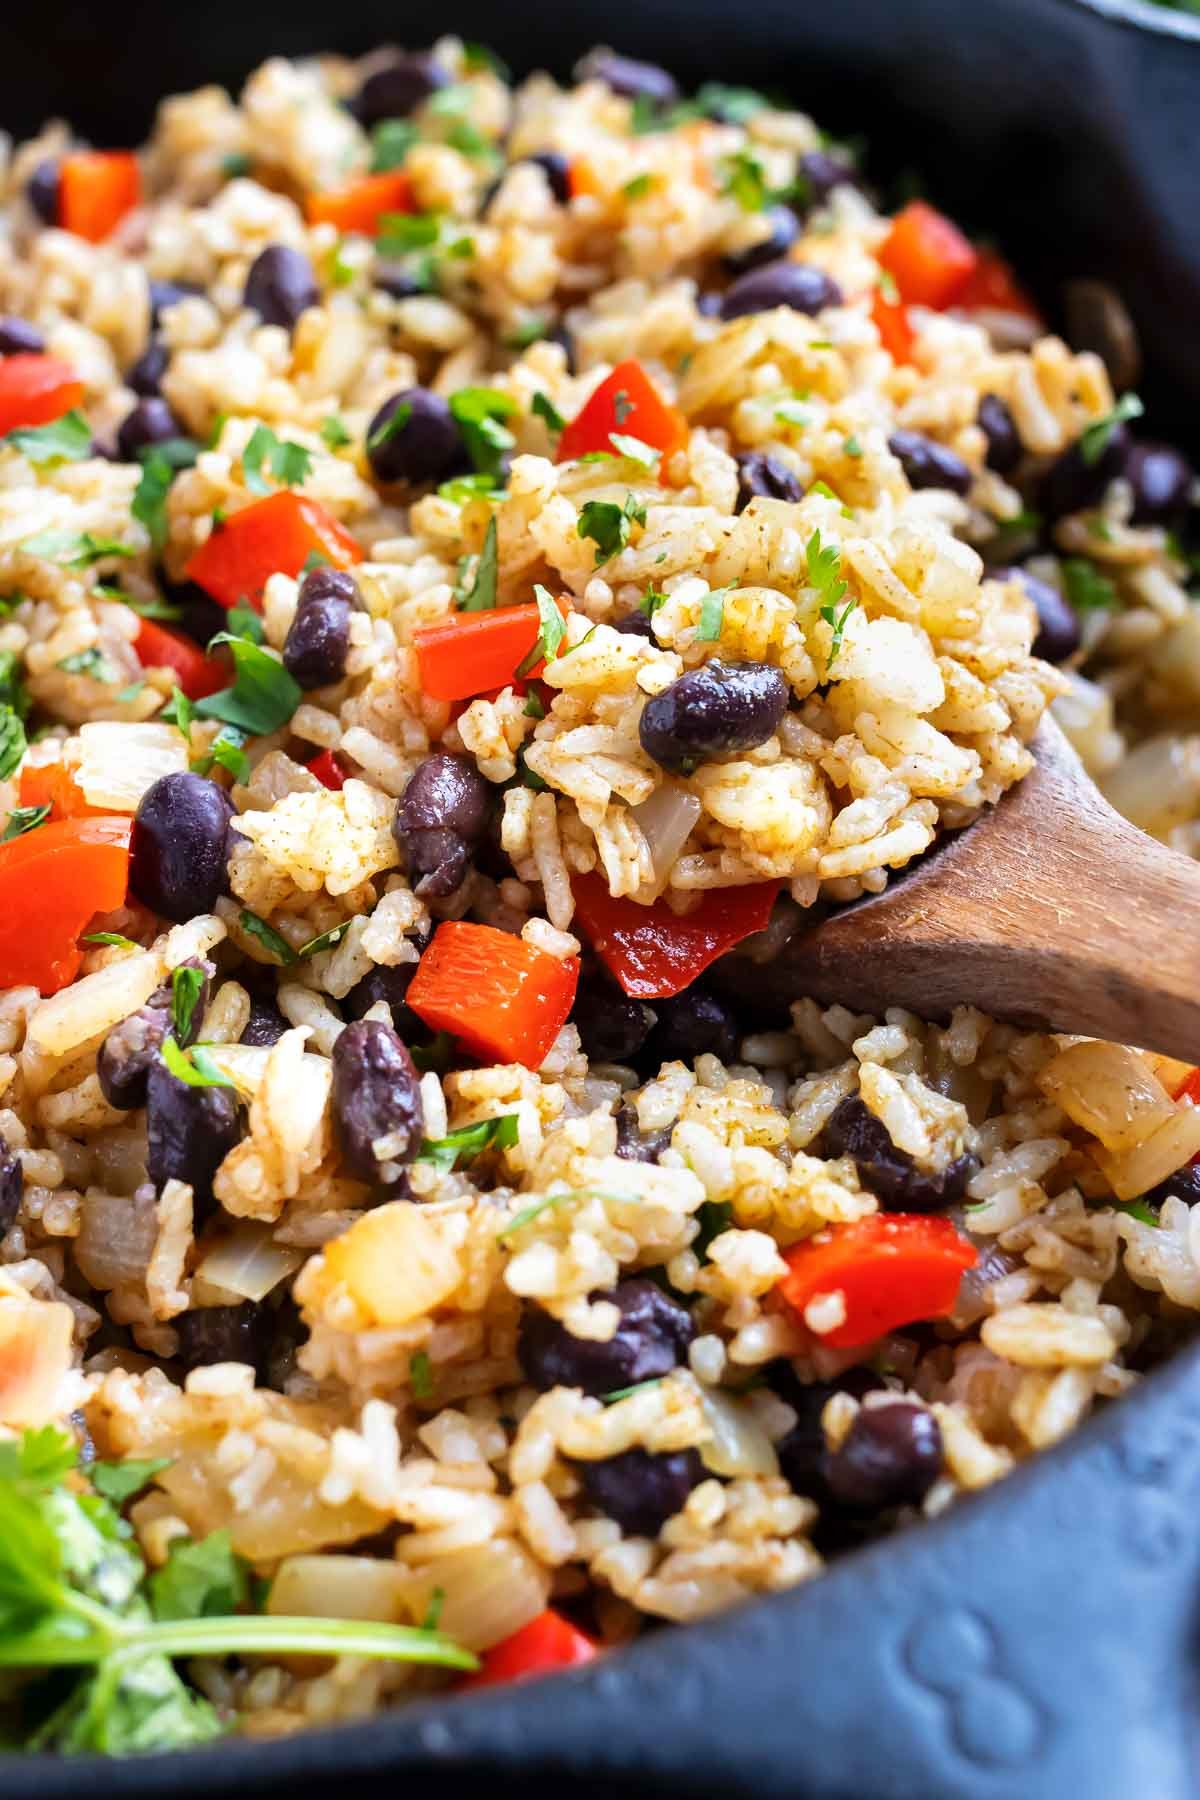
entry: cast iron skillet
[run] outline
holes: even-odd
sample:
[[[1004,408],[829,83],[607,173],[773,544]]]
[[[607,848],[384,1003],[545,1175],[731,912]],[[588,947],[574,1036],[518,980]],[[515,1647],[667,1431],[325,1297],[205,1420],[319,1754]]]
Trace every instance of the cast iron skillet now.
[[[214,1800],[229,1794],[325,1796],[339,1780],[372,1789],[549,1800],[663,1796],[811,1800],[1192,1800],[1200,1790],[1200,1529],[1200,1349],[1189,1351],[1062,1446],[940,1520],[849,1558],[812,1586],[755,1604],[712,1624],[656,1634],[626,1653],[550,1683],[413,1708],[369,1723],[271,1745],[240,1742],[126,1765],[0,1758],[0,1792],[9,1800],[82,1800],[96,1788],[112,1800]],[[440,12],[347,0],[330,10],[309,0],[173,0],[52,0],[8,23],[0,74],[0,118],[17,134],[60,112],[100,143],[136,143],[159,95],[213,80],[234,83],[267,54],[426,41],[441,27],[493,43],[515,66],[566,70],[581,50],[600,40],[671,66],[688,83],[713,78],[787,91],[831,128],[868,134],[877,170],[920,168],[937,199],[1005,244],[1052,311],[1059,280],[1084,273],[1113,279],[1132,305],[1152,367],[1145,393],[1163,429],[1188,433],[1200,395],[1200,212],[1200,23],[1128,0],[763,0],[737,14],[711,0],[643,0],[636,13],[603,0],[514,0],[496,12],[482,0],[456,0]]]

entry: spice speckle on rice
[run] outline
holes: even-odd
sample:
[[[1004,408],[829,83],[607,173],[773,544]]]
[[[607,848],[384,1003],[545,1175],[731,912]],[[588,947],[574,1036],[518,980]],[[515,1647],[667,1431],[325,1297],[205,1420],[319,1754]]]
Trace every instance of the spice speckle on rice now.
[[[1160,839],[1200,855],[1200,607],[1192,597],[1195,479],[1179,453],[1133,434],[1141,403],[1045,329],[1007,265],[921,201],[890,215],[809,118],[715,83],[684,101],[666,72],[595,51],[567,87],[538,75],[515,87],[487,53],[447,37],[427,52],[265,63],[235,101],[214,86],[165,101],[140,153],[90,151],[58,124],[6,155],[0,279],[0,1522],[0,1560],[27,1589],[29,1647],[0,1704],[26,1742],[69,1750],[172,1748],[233,1727],[260,1737],[587,1661],[659,1621],[687,1621],[818,1576],[826,1558],[984,1487],[1124,1390],[1189,1331],[1200,1300],[1200,1070],[1116,1045],[1030,1034],[965,1008],[937,1023],[879,1003],[875,1017],[784,995],[773,1017],[745,1011],[736,958],[768,958],[809,908],[866,894],[1021,781],[1047,705],[1117,806]],[[91,1661],[48,1713],[39,1671],[77,1654],[85,1620]]]

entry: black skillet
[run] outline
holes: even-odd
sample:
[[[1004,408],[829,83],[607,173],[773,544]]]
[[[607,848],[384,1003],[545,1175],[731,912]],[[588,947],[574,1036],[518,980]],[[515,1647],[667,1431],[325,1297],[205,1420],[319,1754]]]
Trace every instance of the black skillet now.
[[[269,1745],[234,1741],[205,1751],[123,1765],[0,1758],[2,1800],[215,1800],[225,1795],[318,1796],[345,1785],[366,1793],[597,1800],[599,1796],[854,1800],[1194,1800],[1200,1791],[1200,1350],[1191,1350],[1057,1449],[939,1521],[845,1560],[819,1582],[700,1627],[657,1633],[627,1653],[550,1683],[407,1710],[368,1724]],[[1113,280],[1133,307],[1150,367],[1144,391],[1161,429],[1192,436],[1200,381],[1200,21],[1131,0],[766,0],[739,12],[702,0],[646,0],[635,15],[604,0],[517,0],[496,12],[482,0],[460,0],[440,13],[355,0],[328,9],[305,0],[209,0],[195,6],[149,0],[55,0],[8,18],[0,73],[0,119],[18,136],[58,112],[102,144],[136,143],[158,95],[214,80],[234,83],[266,55],[329,47],[358,52],[386,39],[420,45],[445,28],[491,43],[519,69],[545,65],[559,72],[596,40],[669,65],[688,83],[713,78],[787,92],[835,131],[868,135],[875,171],[921,169],[934,195],[975,228],[991,230],[1029,276],[1051,313],[1061,279],[1086,274]]]

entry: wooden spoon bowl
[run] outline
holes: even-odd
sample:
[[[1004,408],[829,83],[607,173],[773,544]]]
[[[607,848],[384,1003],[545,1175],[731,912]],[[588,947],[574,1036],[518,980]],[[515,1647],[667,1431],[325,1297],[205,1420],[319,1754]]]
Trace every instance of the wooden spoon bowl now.
[[[878,1014],[895,1004],[935,1018],[964,1003],[1026,1027],[1098,1036],[1200,1063],[1200,864],[1162,845],[1122,818],[1102,797],[1055,722],[1047,715],[1033,744],[1037,767],[994,808],[943,843],[879,895],[844,908],[790,941],[769,967],[771,993],[843,1003]]]

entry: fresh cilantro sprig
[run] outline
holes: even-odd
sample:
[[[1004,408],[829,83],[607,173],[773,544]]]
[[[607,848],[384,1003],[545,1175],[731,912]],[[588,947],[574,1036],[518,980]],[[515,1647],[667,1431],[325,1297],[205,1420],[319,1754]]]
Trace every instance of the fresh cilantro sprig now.
[[[242,453],[242,465],[245,484],[250,491],[260,495],[270,494],[271,486],[262,473],[264,462],[278,484],[285,487],[301,486],[310,474],[313,452],[293,441],[280,439],[269,427],[260,425],[255,428]]]
[[[279,729],[291,719],[302,698],[302,690],[281,662],[263,647],[247,638],[230,632],[221,632],[210,641],[209,648],[225,645],[234,662],[234,681],[232,686],[195,702],[194,711],[197,716],[218,719],[250,735],[266,735]]]
[[[581,538],[590,538],[596,546],[594,563],[597,567],[608,561],[628,545],[632,523],[637,523],[644,526],[646,522],[646,507],[629,492],[623,505],[605,501],[587,501],[581,510],[576,533]]]
[[[695,642],[717,642],[720,638],[723,624],[725,603],[729,594],[734,591],[735,583],[723,588],[709,591],[702,600],[695,636]]]
[[[18,426],[4,435],[2,443],[17,450],[36,466],[51,467],[62,463],[85,460],[93,455],[93,440],[90,425],[82,414],[73,409],[58,419],[42,426]]]
[[[1123,395],[1109,412],[1087,426],[1082,432],[1078,440],[1079,453],[1085,465],[1093,466],[1101,460],[1119,426],[1144,414],[1144,404],[1136,393],[1129,392]]]
[[[49,803],[39,805],[15,808],[10,811],[2,833],[0,833],[0,842],[6,842],[25,834],[34,829],[47,819],[52,809]]]
[[[497,524],[494,517],[489,520],[482,549],[477,559],[472,585],[469,589],[463,588],[459,600],[460,611],[473,612],[495,609],[497,599],[498,563],[498,543]]]
[[[24,540],[16,547],[21,553],[53,561],[64,567],[83,568],[102,558],[111,557],[133,557],[136,553],[135,548],[116,539],[86,531],[79,532],[63,529],[49,529]]]
[[[851,596],[839,614],[835,603],[823,603],[820,608],[820,616],[831,628],[832,636],[826,664],[827,669],[831,669],[842,648],[847,620],[858,604],[857,597]]]
[[[1077,611],[1111,610],[1119,605],[1119,598],[1115,584],[1087,559],[1082,557],[1064,558],[1060,566],[1067,601]]]
[[[165,1066],[178,1080],[193,1088],[221,1087],[234,1089],[236,1084],[220,1070],[203,1044],[194,1044],[188,1049],[183,1049],[172,1034],[163,1039],[160,1053]]]
[[[247,1605],[251,1592],[247,1569],[224,1532],[176,1543],[164,1567],[150,1576],[120,1506],[164,1468],[160,1461],[98,1465],[85,1481],[71,1438],[52,1426],[0,1444],[0,1667],[38,1674],[61,1669],[50,1712],[45,1714],[45,1684],[30,1685],[20,1697],[24,1741],[29,1749],[114,1754],[171,1750],[216,1738],[225,1728],[217,1713],[175,1667],[175,1659],[240,1655],[353,1655],[471,1670],[477,1660],[453,1641],[431,1630],[361,1621],[279,1616],[233,1610]]]
[[[415,1161],[431,1163],[439,1173],[450,1173],[460,1161],[470,1160],[488,1148],[510,1148],[517,1143],[519,1119],[516,1113],[508,1113],[461,1128],[440,1139],[423,1141]]]
[[[27,746],[26,732],[21,718],[12,705],[0,703],[0,779],[6,779],[14,773],[25,754]]]
[[[565,633],[565,625],[562,614],[555,600],[543,586],[535,584],[534,593],[539,615],[540,627],[538,636],[530,650],[518,665],[514,673],[519,678],[527,674],[543,659],[547,662],[554,660]]]
[[[467,387],[459,390],[449,397],[450,412],[457,423],[470,459],[476,471],[495,477],[499,474],[503,456],[514,447],[515,437],[501,421],[518,413],[517,403],[501,391],[485,387]]]
[[[847,589],[846,581],[840,578],[841,561],[839,547],[833,544],[822,545],[821,534],[818,527],[806,545],[806,567],[810,584],[819,591],[824,604],[835,605],[841,600]]]

